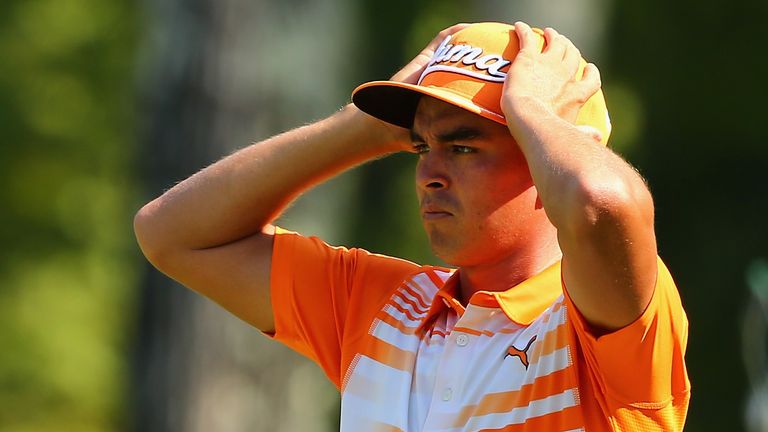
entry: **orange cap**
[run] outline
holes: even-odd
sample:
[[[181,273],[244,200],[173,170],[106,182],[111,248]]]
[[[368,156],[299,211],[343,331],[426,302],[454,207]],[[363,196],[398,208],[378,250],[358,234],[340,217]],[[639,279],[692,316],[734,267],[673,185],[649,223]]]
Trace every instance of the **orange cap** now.
[[[420,95],[429,95],[505,125],[506,121],[500,106],[503,83],[510,65],[519,50],[518,39],[513,26],[501,23],[475,23],[448,37],[438,47],[416,85],[392,81],[375,81],[362,84],[353,91],[352,100],[355,105],[365,112],[384,121],[406,128],[411,128]],[[611,128],[610,121],[602,91],[598,90],[582,107],[577,117],[576,124],[592,126],[602,133],[603,145],[607,142]],[[540,50],[544,48],[543,32],[539,29],[533,29],[538,36]],[[581,77],[586,62],[582,59],[577,77]]]

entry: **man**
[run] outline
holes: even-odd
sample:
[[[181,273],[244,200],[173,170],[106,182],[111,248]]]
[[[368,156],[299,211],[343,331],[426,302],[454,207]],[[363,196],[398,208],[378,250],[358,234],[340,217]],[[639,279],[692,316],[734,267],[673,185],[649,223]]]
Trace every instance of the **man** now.
[[[688,326],[674,283],[656,254],[652,198],[638,172],[603,145],[610,131],[596,66],[585,63],[570,41],[552,29],[533,30],[525,24],[480,23],[447,28],[390,81],[367,83],[355,90],[352,104],[329,118],[252,145],[204,169],[145,206],[136,216],[135,229],[143,251],[157,268],[318,363],[342,393],[342,429],[353,431],[501,430],[520,431],[682,430],[691,388],[683,365]],[[422,221],[435,254],[459,270],[424,266],[355,249],[338,248],[270,225],[290,201],[311,186],[366,160],[403,149],[417,153],[416,185]]]

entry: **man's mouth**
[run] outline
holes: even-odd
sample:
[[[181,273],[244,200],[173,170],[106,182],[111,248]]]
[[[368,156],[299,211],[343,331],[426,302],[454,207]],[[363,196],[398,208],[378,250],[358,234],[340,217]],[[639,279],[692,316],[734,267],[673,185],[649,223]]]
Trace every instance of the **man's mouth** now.
[[[447,211],[442,208],[432,205],[422,205],[420,210],[423,220],[436,220],[453,216],[451,212]]]

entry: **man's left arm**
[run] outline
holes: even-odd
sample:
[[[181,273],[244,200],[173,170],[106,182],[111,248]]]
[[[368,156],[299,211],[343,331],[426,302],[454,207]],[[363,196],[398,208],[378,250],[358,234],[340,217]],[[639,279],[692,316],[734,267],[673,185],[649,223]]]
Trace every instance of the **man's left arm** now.
[[[599,132],[589,133],[573,125],[579,109],[600,87],[599,72],[593,64],[587,64],[582,74],[578,73],[582,62],[580,53],[567,38],[550,29],[544,31],[545,47],[541,52],[538,37],[526,24],[516,22],[515,27],[520,43],[520,51],[510,67],[502,99],[502,104],[509,128],[525,156],[542,204],[548,217],[558,231],[558,240],[563,253],[563,278],[569,295],[585,319],[597,330],[605,332],[624,327],[638,318],[648,305],[653,295],[657,271],[653,201],[645,183],[633,167],[600,143]]]

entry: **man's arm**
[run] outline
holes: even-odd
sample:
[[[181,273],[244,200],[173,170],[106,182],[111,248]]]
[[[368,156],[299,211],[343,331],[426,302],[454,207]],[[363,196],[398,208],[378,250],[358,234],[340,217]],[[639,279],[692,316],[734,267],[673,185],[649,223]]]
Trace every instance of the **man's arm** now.
[[[538,51],[534,33],[522,22],[515,26],[521,49],[510,68],[505,86],[502,104],[510,130],[525,155],[531,174],[548,217],[558,231],[558,238],[563,254],[563,277],[570,296],[582,314],[597,330],[608,331],[623,327],[638,318],[646,308],[653,294],[657,269],[652,198],[643,180],[633,168],[613,152],[599,143],[599,137],[585,133],[572,124],[581,105],[600,88],[599,73],[594,65],[587,65],[581,78],[575,78],[582,57],[571,42],[551,29],[545,30],[546,47],[542,53]]]
[[[237,316],[265,332],[274,331],[274,325],[270,297],[270,269],[274,228],[270,224],[290,202],[307,189],[360,163],[411,146],[407,130],[378,121],[349,104],[338,113],[322,121],[290,131],[245,148],[213,164],[173,187],[158,198],[145,205],[135,216],[134,227],[140,247],[151,263],[164,273],[188,287],[210,298]],[[405,82],[415,82],[437,46],[446,36],[464,27],[458,24],[443,31],[413,60],[391,79]]]
[[[144,253],[152,264],[172,278],[215,301],[231,312],[263,331],[273,331],[273,323],[269,287],[273,228],[269,223],[299,194],[314,185],[346,169],[372,158],[397,150],[397,142],[381,123],[350,105],[325,120],[287,132],[243,149],[211,165],[178,184],[142,208],[135,217],[134,225],[137,238]]]

